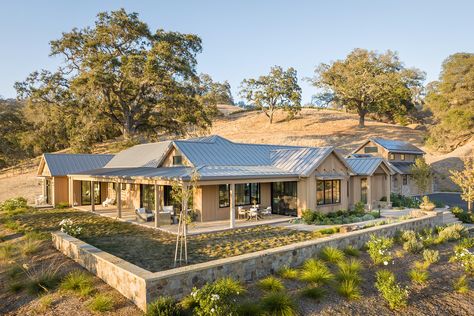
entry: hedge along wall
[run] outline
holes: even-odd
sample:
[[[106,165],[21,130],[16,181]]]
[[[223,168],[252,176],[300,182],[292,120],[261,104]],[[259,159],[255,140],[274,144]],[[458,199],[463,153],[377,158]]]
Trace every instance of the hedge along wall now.
[[[369,239],[372,234],[388,237],[393,237],[398,230],[416,230],[441,224],[442,215],[431,214],[424,217],[370,228],[297,243],[280,247],[213,261],[152,273],[93,247],[63,233],[53,233],[53,241],[57,248],[90,271],[94,273],[135,303],[140,308],[146,311],[146,306],[160,296],[169,295],[180,298],[190,293],[193,287],[200,287],[207,283],[223,277],[230,277],[245,282],[253,281],[275,272],[285,265],[293,267],[301,265],[306,259],[314,257],[322,248],[329,246],[344,248],[350,245],[358,248],[363,246]]]

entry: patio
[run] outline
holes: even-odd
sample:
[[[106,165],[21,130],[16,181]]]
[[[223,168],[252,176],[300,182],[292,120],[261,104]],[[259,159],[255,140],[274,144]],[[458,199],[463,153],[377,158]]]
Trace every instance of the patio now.
[[[274,225],[284,223],[288,223],[293,217],[272,214],[257,220],[236,219],[234,228],[229,228],[229,220],[224,220],[205,222],[194,222],[188,225],[188,235],[196,235],[208,233],[218,232],[242,228],[248,228],[261,225]],[[104,207],[101,205],[95,205],[95,209],[94,213],[100,215],[142,226],[148,228],[152,228],[176,235],[177,234],[178,224],[170,225],[163,225],[155,228],[155,221],[145,222],[137,222],[134,209],[127,208],[123,208],[121,214],[121,218],[118,218],[117,208],[112,206]],[[73,208],[84,211],[91,212],[91,205],[87,206],[78,206]]]

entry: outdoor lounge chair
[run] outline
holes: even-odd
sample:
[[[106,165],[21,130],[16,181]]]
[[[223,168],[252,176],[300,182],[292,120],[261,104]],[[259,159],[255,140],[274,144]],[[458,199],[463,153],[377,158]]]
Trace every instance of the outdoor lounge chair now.
[[[252,220],[250,219],[255,218],[255,220],[258,220],[258,209],[256,207],[252,207],[251,209],[250,207],[249,216],[249,220]]]
[[[102,202],[102,206],[104,207],[108,207],[109,205],[113,205],[115,201],[115,199],[113,198],[106,198],[106,200]]]
[[[263,216],[271,215],[272,214],[272,210],[270,206],[265,209],[261,210],[260,214]]]
[[[247,211],[241,206],[239,206],[238,209],[238,219],[240,219],[241,215],[244,219],[247,215]]]
[[[136,220],[139,222],[147,222],[152,221],[154,220],[154,216],[153,212],[144,208],[138,208],[135,210],[136,216]]]

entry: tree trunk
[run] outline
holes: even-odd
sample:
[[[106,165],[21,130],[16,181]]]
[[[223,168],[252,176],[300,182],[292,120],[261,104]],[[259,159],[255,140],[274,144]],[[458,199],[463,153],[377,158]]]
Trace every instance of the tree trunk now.
[[[358,127],[360,128],[364,128],[365,126],[365,115],[367,114],[363,113],[359,113],[359,122]]]
[[[125,139],[128,140],[132,138],[133,131],[132,126],[132,119],[130,115],[125,115],[122,131],[122,133]]]
[[[269,117],[269,121],[271,125],[273,122],[273,113],[274,115],[273,111],[270,111]]]

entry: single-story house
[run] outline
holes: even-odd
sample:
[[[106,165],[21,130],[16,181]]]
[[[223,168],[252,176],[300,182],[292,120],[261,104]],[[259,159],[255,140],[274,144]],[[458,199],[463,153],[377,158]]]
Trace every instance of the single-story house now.
[[[354,158],[373,157],[380,157],[386,160],[392,171],[392,175],[391,192],[404,195],[414,195],[430,193],[432,192],[432,186],[429,186],[428,192],[419,192],[412,177],[412,169],[417,158],[421,158],[424,156],[425,152],[411,143],[405,141],[384,139],[382,138],[370,138],[355,150],[350,157]]]
[[[37,172],[37,177],[41,179],[41,184],[42,188],[41,199],[45,205],[57,205],[61,203],[69,203],[68,180],[67,175],[73,173],[102,167],[112,159],[114,155],[106,154],[62,154],[64,153],[52,154],[46,153],[41,157],[39,166]]]
[[[198,174],[197,187],[192,198],[192,208],[197,212],[197,221],[230,220],[231,227],[236,217],[236,208],[258,205],[262,208],[269,208],[273,214],[289,216],[300,216],[303,210],[310,209],[325,212],[346,210],[361,199],[371,209],[374,201],[382,199],[385,194],[389,201],[390,171],[383,159],[365,159],[364,168],[360,168],[352,159],[346,160],[332,147],[315,147],[236,143],[219,136],[211,136],[182,140],[176,140],[136,145],[117,154],[103,166],[86,170],[72,172],[68,173],[69,204],[73,206],[89,206],[91,210],[105,201],[117,210],[117,216],[121,216],[122,209],[135,209],[141,207],[151,210],[162,211],[164,207],[176,204],[173,198],[173,186],[189,186],[194,174]]]

